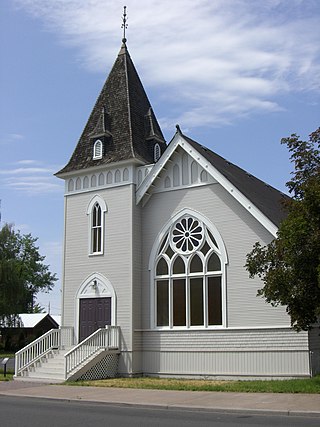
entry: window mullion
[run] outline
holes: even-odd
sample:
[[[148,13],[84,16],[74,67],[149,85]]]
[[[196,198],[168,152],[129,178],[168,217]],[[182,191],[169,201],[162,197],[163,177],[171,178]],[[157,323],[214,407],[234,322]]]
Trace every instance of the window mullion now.
[[[171,276],[169,279],[169,327],[172,328],[173,326],[173,280]]]
[[[208,326],[208,293],[207,278],[205,275],[203,278],[203,283],[204,289],[203,296],[204,302],[203,300],[204,306],[204,327],[207,328]]]
[[[191,323],[190,320],[191,316],[190,311],[190,283],[188,275],[187,274],[185,278],[186,294],[186,327],[189,328]]]

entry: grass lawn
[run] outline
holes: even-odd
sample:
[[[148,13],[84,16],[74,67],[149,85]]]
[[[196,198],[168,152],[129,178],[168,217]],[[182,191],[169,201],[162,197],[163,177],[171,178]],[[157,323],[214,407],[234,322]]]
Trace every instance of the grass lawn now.
[[[12,380],[14,373],[9,371],[9,373],[7,370],[6,377],[4,377],[3,372],[1,369],[0,374],[0,382],[3,381],[8,381]]]
[[[147,389],[168,390],[201,391],[241,392],[276,393],[320,393],[320,376],[308,379],[272,380],[236,381],[193,380],[175,379],[164,379],[143,377],[141,378],[122,378],[88,381],[81,381],[66,383],[68,385],[109,387],[120,388]]]

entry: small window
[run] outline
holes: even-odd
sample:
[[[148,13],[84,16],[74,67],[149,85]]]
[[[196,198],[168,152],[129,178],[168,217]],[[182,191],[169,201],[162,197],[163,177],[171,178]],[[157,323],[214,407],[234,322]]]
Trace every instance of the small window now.
[[[101,140],[97,140],[94,145],[93,152],[93,159],[101,159],[103,154],[103,145]]]
[[[161,149],[159,144],[157,142],[154,146],[154,161],[157,162],[161,156]]]

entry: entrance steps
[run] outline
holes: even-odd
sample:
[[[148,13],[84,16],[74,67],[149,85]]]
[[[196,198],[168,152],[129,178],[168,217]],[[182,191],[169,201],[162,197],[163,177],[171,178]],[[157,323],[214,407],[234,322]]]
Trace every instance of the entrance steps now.
[[[72,346],[73,340],[69,328],[58,329],[53,329],[17,352],[15,356],[15,375],[13,379],[23,381],[34,381],[48,383],[60,383],[70,380],[88,379],[90,380],[114,377],[117,373],[120,350],[120,328],[116,326],[107,326],[97,330],[77,345]]]
[[[65,360],[64,355],[71,349],[69,348],[61,350],[53,350],[36,362],[23,372],[23,375],[14,377],[14,380],[19,381],[35,382],[50,383],[61,383],[65,381]]]

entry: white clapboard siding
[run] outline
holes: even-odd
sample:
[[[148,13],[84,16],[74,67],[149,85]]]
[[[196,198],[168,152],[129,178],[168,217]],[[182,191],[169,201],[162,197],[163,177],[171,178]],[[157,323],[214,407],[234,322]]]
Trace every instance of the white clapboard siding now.
[[[82,283],[93,273],[98,272],[107,278],[113,286],[116,294],[117,304],[116,323],[121,326],[122,344],[124,348],[131,348],[132,318],[132,226],[133,185],[127,185],[122,187],[97,190],[97,191],[72,195],[66,198],[66,213],[65,254],[64,277],[64,326],[76,326],[76,295]],[[87,211],[88,204],[96,193],[105,200],[108,209],[105,215],[105,226],[104,255],[89,256],[89,229]]]
[[[227,274],[227,326],[232,327],[269,326],[267,325],[286,326],[290,324],[290,320],[285,311],[284,307],[273,307],[262,299],[257,297],[257,290],[263,285],[259,279],[249,279],[248,273],[244,267],[246,256],[256,241],[266,244],[270,242],[272,238],[270,233],[218,184],[212,184],[207,186],[176,190],[165,193],[157,193],[152,195],[142,212],[143,234],[142,240],[143,246],[142,296],[143,300],[143,328],[150,328],[150,322],[150,274],[148,267],[151,248],[160,231],[173,215],[185,208],[192,209],[208,218],[218,230],[225,244],[228,257]]]
[[[143,372],[147,374],[162,375],[209,376],[230,376],[237,377],[242,376],[263,377],[310,376],[308,340],[308,332],[303,331],[298,333],[289,328],[280,328],[278,329],[242,330],[208,331],[161,331],[137,331],[135,334],[136,348],[140,347],[143,353],[142,366]]]

